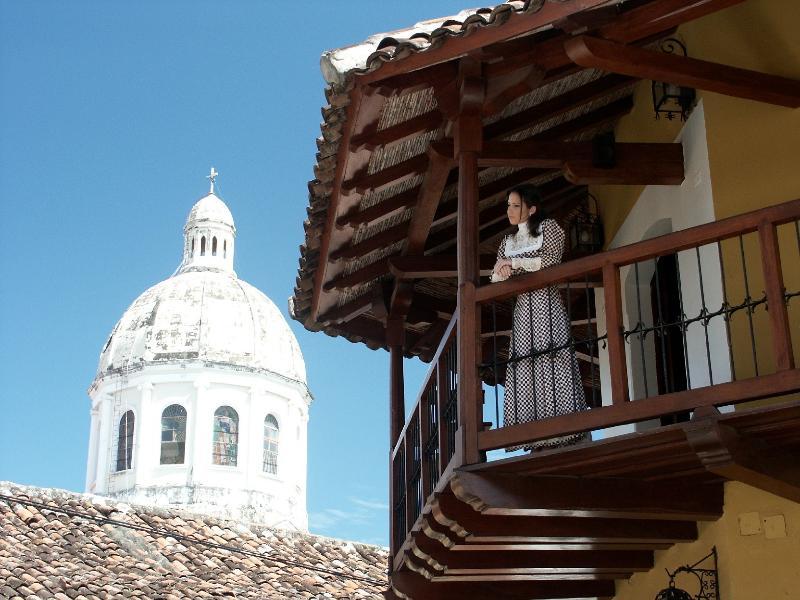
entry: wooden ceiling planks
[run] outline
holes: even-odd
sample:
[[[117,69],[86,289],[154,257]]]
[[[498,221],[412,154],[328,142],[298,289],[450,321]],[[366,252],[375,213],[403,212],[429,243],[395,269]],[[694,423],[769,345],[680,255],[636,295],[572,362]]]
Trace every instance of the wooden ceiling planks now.
[[[494,114],[536,85],[546,85],[579,72],[564,44],[577,45],[586,34],[596,35],[589,44],[645,44],[685,22],[737,3],[741,0],[663,0],[609,8],[600,1],[566,2],[558,8],[547,2],[539,12],[512,14],[505,20],[470,29],[470,36],[459,34],[443,42],[383,63],[379,68],[354,76],[349,101],[333,95],[327,118],[342,123],[340,132],[326,142],[338,148],[336,159],[329,151],[323,160],[335,166],[335,171],[321,172],[313,194],[331,190],[322,239],[307,238],[303,252],[314,252],[315,259],[302,261],[294,302],[299,315],[311,327],[322,305],[329,313],[338,295],[356,286],[371,285],[390,274],[386,255],[375,263],[364,265],[365,255],[401,243],[412,230],[416,239],[425,238],[424,253],[440,252],[451,246],[455,231],[440,227],[454,217],[447,204],[435,207],[432,220],[421,213],[415,224],[396,224],[354,244],[348,240],[354,229],[395,217],[418,204],[428,185],[427,181],[364,209],[357,208],[361,195],[425,174],[431,159],[425,154],[409,157],[372,174],[366,171],[370,154],[386,146],[410,141],[437,129],[445,131],[443,115],[456,106],[445,97],[456,88],[457,59],[469,47],[480,48],[486,82],[486,105]],[[607,101],[607,105],[550,127],[535,138],[541,141],[558,140],[610,126],[632,106],[630,97],[617,99],[642,73],[609,73],[524,109],[517,110],[484,126],[484,139],[491,140],[516,135],[556,120],[590,104]],[[563,172],[570,183],[678,183],[683,176],[675,168],[641,156],[629,155],[614,172],[597,169],[585,158],[562,163]],[[378,131],[377,123],[387,98],[403,97],[430,86],[433,81],[441,105]],[[500,191],[497,185],[546,175],[546,169],[528,166],[481,186],[480,202],[491,201]],[[481,210],[480,243],[487,244],[505,231],[501,209]],[[350,273],[343,261],[358,259],[363,266]],[[652,52],[631,46],[621,46],[625,52]],[[533,23],[552,23],[554,28],[542,31]],[[302,273],[314,274],[313,287]],[[371,309],[359,315],[371,317]],[[431,224],[423,232],[422,222]],[[373,341],[383,346],[383,338]],[[328,296],[321,305],[321,294]],[[399,252],[409,255],[407,247]]]

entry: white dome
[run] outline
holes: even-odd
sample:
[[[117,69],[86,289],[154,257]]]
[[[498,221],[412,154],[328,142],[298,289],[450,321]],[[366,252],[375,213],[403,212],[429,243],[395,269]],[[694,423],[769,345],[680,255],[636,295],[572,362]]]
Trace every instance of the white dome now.
[[[137,298],[115,326],[100,356],[98,379],[123,367],[136,368],[148,365],[199,361],[210,366],[229,367],[271,373],[306,384],[305,365],[297,340],[276,305],[260,291],[232,274],[215,270],[198,270],[178,274],[150,288]]]
[[[199,224],[209,221],[229,226],[235,230],[233,217],[231,212],[225,203],[217,196],[213,193],[210,193],[199,200],[192,208],[187,219],[186,229]]]

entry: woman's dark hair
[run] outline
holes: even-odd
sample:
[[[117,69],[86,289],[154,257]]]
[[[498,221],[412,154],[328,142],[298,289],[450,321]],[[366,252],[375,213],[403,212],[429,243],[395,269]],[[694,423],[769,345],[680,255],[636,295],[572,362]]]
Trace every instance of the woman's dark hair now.
[[[536,211],[528,217],[527,224],[532,235],[538,231],[542,221],[548,217],[543,207],[543,203],[541,195],[537,187],[532,184],[522,184],[508,189],[506,199],[512,193],[516,192],[519,196],[521,200],[529,209],[535,207]]]

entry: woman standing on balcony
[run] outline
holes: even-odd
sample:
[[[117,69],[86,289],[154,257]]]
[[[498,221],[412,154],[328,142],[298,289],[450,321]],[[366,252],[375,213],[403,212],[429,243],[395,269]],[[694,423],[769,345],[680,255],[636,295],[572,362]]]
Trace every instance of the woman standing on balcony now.
[[[550,287],[522,293],[517,296],[514,309],[509,361],[507,366],[504,401],[504,426],[566,414],[587,409],[581,378],[571,340],[570,323],[558,288]],[[511,189],[507,194],[507,215],[511,225],[517,225],[517,231],[502,240],[491,278],[492,282],[502,281],[517,275],[540,270],[560,263],[564,249],[565,233],[555,220],[547,218],[541,207],[541,198],[535,185],[525,184]],[[588,438],[587,432],[538,441],[523,447],[527,449],[548,448],[572,444]]]

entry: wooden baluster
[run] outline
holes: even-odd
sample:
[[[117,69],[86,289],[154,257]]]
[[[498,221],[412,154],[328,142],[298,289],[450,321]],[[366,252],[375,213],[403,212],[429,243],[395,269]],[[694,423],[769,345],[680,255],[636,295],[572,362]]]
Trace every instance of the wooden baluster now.
[[[416,518],[414,514],[414,504],[416,501],[416,486],[412,486],[411,476],[414,472],[414,454],[416,450],[412,436],[414,428],[413,422],[416,417],[416,413],[412,413],[409,423],[404,435],[405,463],[405,478],[406,482],[405,491],[406,527],[406,534],[410,531]]]
[[[602,269],[608,342],[608,352],[612,390],[612,404],[618,405],[629,401],[629,394],[626,359],[623,335],[622,304],[618,265],[610,263],[605,263]]]
[[[419,447],[421,467],[422,503],[424,505],[430,493],[431,466],[424,453],[431,434],[429,418],[430,412],[430,404],[429,391],[436,377],[435,371],[426,383],[422,395],[418,404],[417,418],[420,424]]]
[[[449,345],[455,342],[451,338],[441,353],[437,362],[436,375],[438,379],[437,407],[438,413],[439,469],[439,476],[443,474],[448,463],[447,457],[448,453],[447,426],[445,414],[448,398],[449,390],[448,386],[447,357]]]
[[[758,229],[762,264],[771,330],[771,336],[776,369],[780,371],[794,369],[794,359],[792,349],[787,309],[784,297],[784,286],[781,263],[780,252],[775,224],[763,220],[759,225]]]

